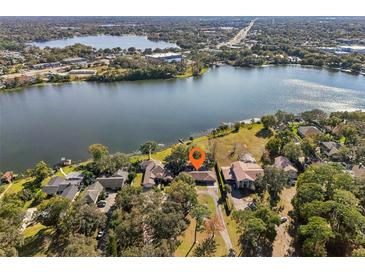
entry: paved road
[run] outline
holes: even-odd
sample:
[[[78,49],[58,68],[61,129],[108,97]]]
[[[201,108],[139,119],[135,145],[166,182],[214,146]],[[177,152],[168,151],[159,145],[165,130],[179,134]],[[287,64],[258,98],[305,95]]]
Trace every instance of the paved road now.
[[[222,46],[231,46],[240,44],[247,36],[250,30],[253,26],[255,22],[258,19],[253,19],[247,27],[245,27],[238,32],[234,37],[227,42],[223,43],[221,43],[217,46],[218,48]]]
[[[221,208],[218,204],[219,197],[218,196],[218,186],[208,186],[206,190],[198,190],[197,193],[200,194],[205,194],[209,195],[213,198],[216,209],[216,215],[218,216],[219,220],[219,221],[222,225],[222,229],[219,231],[224,241],[226,246],[227,252],[229,252],[229,250],[233,248],[233,246],[227,229],[226,225]]]

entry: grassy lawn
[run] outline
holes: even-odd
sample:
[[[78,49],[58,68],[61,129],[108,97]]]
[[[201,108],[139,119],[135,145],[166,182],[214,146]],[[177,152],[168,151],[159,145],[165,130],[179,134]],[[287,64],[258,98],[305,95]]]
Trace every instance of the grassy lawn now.
[[[35,236],[39,231],[47,227],[39,223],[36,224],[34,226],[28,227],[24,230],[23,234],[24,238],[27,238]]]
[[[246,125],[240,128],[239,132],[235,133],[231,133],[227,135],[221,137],[208,139],[207,135],[200,139],[200,137],[192,142],[206,149],[215,150],[215,157],[219,165],[222,166],[228,165],[233,162],[237,160],[239,154],[248,152],[252,154],[257,161],[261,161],[260,160],[265,148],[265,146],[269,139],[269,137],[264,136],[260,136],[261,131],[263,128],[262,124],[255,124],[251,125]]]
[[[206,205],[209,209],[211,213],[211,218],[215,213],[216,209],[213,198],[210,195],[206,194],[199,194],[198,196],[198,200],[199,204]]]
[[[137,173],[135,178],[134,179],[132,183],[133,186],[137,187],[141,187],[142,185],[142,181],[143,173]]]
[[[24,186],[24,184],[33,180],[33,178],[32,177],[29,177],[21,179],[15,181],[7,192],[7,194],[16,193],[22,190]]]
[[[35,226],[27,228],[24,232],[25,239],[24,244],[19,250],[19,256],[25,257],[42,256],[47,256],[48,252],[48,249],[52,239],[53,229],[45,227],[40,224],[36,224]]]
[[[189,216],[188,217],[190,223],[188,227],[185,231],[182,236],[178,237],[181,242],[180,246],[177,249],[174,254],[174,256],[181,257],[185,257],[188,252],[192,246],[194,240],[195,226],[196,223],[194,219]],[[224,241],[220,235],[218,231],[215,236],[215,238],[217,245],[217,249],[214,255],[215,257],[223,256],[227,254],[225,245]],[[210,236],[205,230],[197,233],[197,240],[198,244],[208,237],[210,237]],[[189,254],[189,258],[194,256],[194,248],[197,246],[195,245]]]

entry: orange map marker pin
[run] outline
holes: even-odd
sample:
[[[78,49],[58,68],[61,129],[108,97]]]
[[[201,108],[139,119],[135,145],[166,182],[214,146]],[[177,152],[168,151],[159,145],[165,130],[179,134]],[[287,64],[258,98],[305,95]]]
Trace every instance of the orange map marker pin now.
[[[200,148],[196,147],[194,148],[192,148],[189,153],[189,159],[192,164],[197,171],[201,166],[205,160],[206,156],[205,152]],[[200,158],[195,160],[194,155],[195,152],[199,152],[200,154]]]

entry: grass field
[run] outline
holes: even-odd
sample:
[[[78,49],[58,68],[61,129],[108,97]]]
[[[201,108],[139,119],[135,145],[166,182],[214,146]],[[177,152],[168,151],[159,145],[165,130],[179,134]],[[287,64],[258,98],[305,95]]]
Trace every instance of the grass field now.
[[[134,179],[132,183],[133,186],[137,187],[141,187],[142,185],[142,180],[143,174],[141,173],[137,173],[135,178]]]
[[[270,138],[260,134],[262,132],[263,128],[262,124],[253,124],[251,125],[246,125],[240,128],[239,132],[233,132],[221,137],[213,138],[209,139],[206,135],[193,141],[193,143],[207,150],[211,150],[214,154],[217,161],[220,166],[228,165],[232,162],[237,160],[239,154],[248,152],[252,154],[258,162],[259,162],[264,151],[266,144]]]

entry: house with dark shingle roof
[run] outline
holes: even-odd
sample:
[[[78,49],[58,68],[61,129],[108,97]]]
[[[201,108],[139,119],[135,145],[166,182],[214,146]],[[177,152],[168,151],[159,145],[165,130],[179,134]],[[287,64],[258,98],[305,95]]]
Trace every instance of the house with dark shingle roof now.
[[[144,172],[142,183],[142,185],[145,191],[152,189],[156,184],[164,182],[169,182],[172,180],[172,176],[170,173],[160,161],[154,160],[149,160],[141,163],[141,167]]]
[[[186,173],[188,174],[195,180],[196,184],[205,185],[214,185],[217,180],[217,179],[216,175],[214,171],[191,171]]]
[[[56,176],[51,178],[47,184],[42,189],[45,193],[52,196],[55,195],[60,195],[67,198],[72,201],[73,201],[79,191],[81,184],[81,180],[71,180],[73,179],[67,180],[69,179],[60,176]]]
[[[315,136],[319,135],[323,133],[316,127],[314,126],[300,126],[298,129],[298,133],[302,138],[306,137],[311,138],[317,137]]]
[[[298,175],[298,171],[293,165],[286,157],[282,156],[279,156],[275,158],[274,168],[275,167],[282,170],[283,170],[288,173],[291,179],[294,180],[296,179]]]
[[[123,170],[118,170],[113,176],[109,177],[100,177],[96,178],[96,181],[100,183],[105,189],[116,190],[118,190],[123,187],[128,178],[128,172]]]
[[[326,142],[321,142],[320,145],[322,153],[326,155],[328,157],[333,158],[335,159],[341,157],[339,149],[340,148],[340,144],[337,143],[332,141],[328,141]]]
[[[95,183],[87,187],[84,194],[83,198],[86,203],[96,203],[100,195],[104,190],[104,188],[99,182],[95,182]]]
[[[258,164],[254,163],[247,163],[240,161],[236,161],[231,164],[231,166],[223,167],[221,168],[222,170],[223,177],[226,183],[230,183],[236,188],[243,188],[253,190],[255,190],[255,186],[254,183],[259,175],[263,175],[264,171]]]

